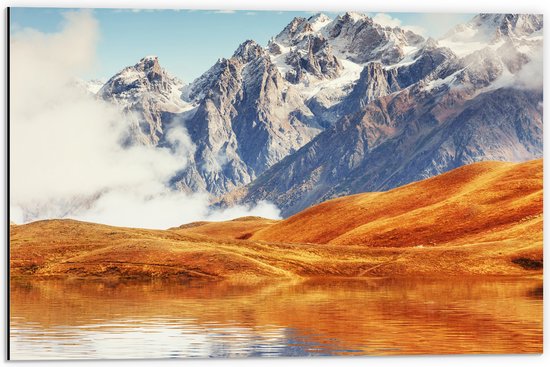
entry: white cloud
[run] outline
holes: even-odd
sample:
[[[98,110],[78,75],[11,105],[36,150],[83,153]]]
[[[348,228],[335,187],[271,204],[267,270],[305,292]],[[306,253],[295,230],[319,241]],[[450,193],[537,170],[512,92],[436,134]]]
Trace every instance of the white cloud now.
[[[392,17],[392,16],[386,13],[377,13],[373,18],[374,21],[379,24],[386,27],[399,27],[405,30],[409,30],[413,32],[422,35],[427,35],[427,30],[421,26],[415,25],[408,25],[402,24],[402,21],[400,19]]]
[[[151,13],[153,12],[174,11],[179,11],[180,9],[162,9],[154,8],[156,9],[148,8],[120,8],[118,9],[114,9],[113,12],[116,13],[138,13],[147,12]]]
[[[521,68],[521,69],[516,75],[514,82],[514,87],[522,89],[543,90],[543,68],[544,70],[543,58],[542,43],[541,48],[536,50],[539,52],[534,52],[531,56],[531,60]]]
[[[214,12],[214,13],[221,14],[233,14],[237,12],[234,10],[217,10],[215,11]]]
[[[74,76],[94,65],[96,48],[99,37],[99,25],[90,11],[66,12],[63,31],[53,34],[45,34],[29,29],[18,31],[10,39],[11,84],[10,113],[10,219],[18,223],[40,219],[68,217],[116,225],[156,228],[165,228],[191,221],[213,218],[228,219],[236,216],[261,214],[270,217],[278,217],[278,210],[273,206],[263,203],[256,208],[238,207],[222,211],[210,211],[206,194],[185,194],[168,187],[168,180],[186,165],[186,159],[195,147],[183,127],[176,127],[167,132],[167,140],[172,144],[172,149],[141,146],[122,147],[121,144],[132,124],[116,107],[99,100],[81,90],[74,82]]]
[[[429,29],[429,35],[434,38],[437,39],[443,36],[452,29],[459,24],[462,24],[469,21],[473,15],[464,14],[456,13],[450,12],[452,13],[428,13],[418,14],[416,22],[418,24],[422,24]]]
[[[391,17],[389,14],[383,13],[377,13],[373,18],[374,21],[384,26],[394,27],[401,26],[401,22],[399,19]]]

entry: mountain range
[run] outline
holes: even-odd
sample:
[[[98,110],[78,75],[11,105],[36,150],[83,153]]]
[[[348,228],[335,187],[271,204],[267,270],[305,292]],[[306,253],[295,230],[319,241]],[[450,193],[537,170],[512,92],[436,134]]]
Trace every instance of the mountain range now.
[[[171,184],[184,192],[210,192],[215,205],[224,206],[268,200],[277,205],[285,217],[328,199],[362,192],[383,191],[434,176],[467,164],[485,160],[519,162],[543,157],[542,114],[542,67],[543,15],[509,14],[479,14],[467,23],[455,27],[439,40],[427,38],[403,28],[383,26],[364,14],[346,13],[333,18],[320,14],[307,18],[296,17],[264,47],[252,40],[245,40],[230,58],[222,58],[193,82],[185,84],[162,68],[157,57],[149,56],[117,73],[99,88],[97,81],[89,83],[90,91],[99,98],[117,105],[134,122],[125,144],[170,145],[165,135],[173,127],[184,127],[194,145],[185,169],[172,178]]]

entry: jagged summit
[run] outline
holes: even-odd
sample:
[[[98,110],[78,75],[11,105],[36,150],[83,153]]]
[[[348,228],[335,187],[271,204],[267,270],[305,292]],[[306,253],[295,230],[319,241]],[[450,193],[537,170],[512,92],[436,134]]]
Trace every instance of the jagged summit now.
[[[161,67],[157,56],[146,56],[139,61],[134,67],[137,70],[145,72],[149,81],[153,83],[158,82],[162,83],[163,77],[168,77],[168,76]]]
[[[307,19],[308,23],[310,24],[312,29],[317,32],[327,25],[331,22],[332,22],[332,18],[331,18],[325,14],[321,13],[317,13]]]
[[[383,26],[377,23],[371,18],[365,15],[354,13],[346,13],[343,15],[339,16],[329,25],[324,30],[328,38],[333,45],[334,49],[349,60],[358,63],[364,63],[372,61],[378,61],[386,65],[398,62],[406,55],[407,47],[417,47],[424,42],[424,38],[416,33],[397,27],[392,28]]]
[[[343,15],[340,17],[345,21],[347,21],[356,22],[360,20],[368,19],[373,20],[365,14],[357,12],[354,12],[350,11],[352,12],[347,12]]]
[[[148,56],[140,59],[135,65],[127,67],[122,70],[110,79],[99,92],[100,95],[107,94],[121,94],[132,89],[146,90],[160,92],[165,92],[170,88],[170,84],[175,83],[182,83],[174,77],[168,74],[160,65],[158,57],[154,56]]]
[[[265,55],[265,51],[263,47],[253,40],[247,40],[238,46],[232,57],[234,58],[238,58],[244,62],[248,62],[261,56]]]
[[[311,22],[310,24],[307,19],[303,17],[295,17],[275,38],[276,42],[286,46],[290,46],[298,42],[302,39],[304,35],[314,32]]]
[[[197,78],[185,88],[185,96],[187,100],[198,102],[207,96],[209,91],[216,88],[217,83],[223,78],[230,79],[234,76],[242,66],[241,64],[246,64],[261,59],[265,59],[267,56],[266,50],[254,40],[247,40],[240,44],[229,59],[225,58],[221,58],[211,67],[207,71]]]
[[[143,63],[144,64],[150,64],[148,65],[154,64],[158,64],[158,56],[154,55],[147,55],[140,59],[138,63],[139,64]]]
[[[308,85],[314,84],[343,77],[341,83],[335,83],[338,87],[339,91],[333,95],[338,95],[354,81],[358,79],[360,71],[367,62],[379,62],[385,65],[389,65],[400,61],[420,47],[424,40],[421,36],[410,31],[406,31],[398,27],[385,27],[375,22],[368,15],[352,12],[348,12],[333,19],[322,13],[316,14],[308,18],[296,17],[274,38],[268,44],[267,49],[277,67],[287,80],[293,84]]]
[[[168,74],[161,66],[157,56],[147,56],[140,59],[136,64],[125,68],[108,80],[97,93],[98,97],[104,100],[112,102],[121,107],[123,111],[128,112],[128,118],[134,120],[135,124],[128,141],[135,141],[149,145],[156,145],[163,136],[164,126],[162,117],[164,113],[177,113],[188,109],[188,104],[181,99],[181,91],[183,84],[179,79]]]
[[[149,72],[153,72],[157,74],[162,74],[163,69],[162,68],[159,61],[158,57],[153,55],[149,55],[151,56],[146,56],[140,59],[133,67],[135,69],[140,71]]]

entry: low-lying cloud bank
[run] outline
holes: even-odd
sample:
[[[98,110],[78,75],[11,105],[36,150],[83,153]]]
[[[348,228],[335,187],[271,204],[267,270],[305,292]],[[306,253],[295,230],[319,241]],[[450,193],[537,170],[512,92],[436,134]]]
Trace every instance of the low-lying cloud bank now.
[[[186,165],[186,158],[194,146],[183,128],[176,128],[166,134],[172,141],[172,149],[137,146],[124,147],[121,143],[129,132],[131,122],[115,107],[95,98],[76,85],[73,77],[94,65],[96,47],[99,37],[99,24],[90,11],[66,12],[64,28],[58,33],[46,34],[30,29],[20,30],[10,38],[11,85],[10,94],[10,220],[18,223],[51,218],[70,218],[114,225],[154,228],[165,228],[196,220],[221,220],[247,215],[255,215],[273,218],[279,217],[279,211],[274,205],[263,202],[254,207],[237,206],[224,210],[210,210],[208,197],[206,193],[188,194],[177,191],[168,186],[169,179]]]

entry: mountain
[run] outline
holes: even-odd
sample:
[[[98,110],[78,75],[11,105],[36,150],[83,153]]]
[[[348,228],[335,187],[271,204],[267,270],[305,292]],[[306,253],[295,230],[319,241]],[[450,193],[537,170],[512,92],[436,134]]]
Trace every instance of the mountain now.
[[[157,56],[143,57],[137,64],[125,68],[107,81],[97,93],[97,97],[112,103],[120,107],[132,121],[133,125],[130,142],[137,142],[148,145],[157,145],[163,136],[166,124],[173,114],[180,114],[192,107],[181,98],[183,83],[176,78],[168,74],[160,65]]]
[[[424,38],[414,32],[405,30],[399,27],[386,27],[377,23],[371,18],[362,14],[352,13],[349,12],[338,17],[323,29],[329,40],[333,42],[337,51],[351,61],[358,63],[363,63],[377,61],[388,65],[401,61],[410,50],[406,50],[417,47],[424,42]]]
[[[230,58],[222,58],[190,84],[184,84],[161,67],[156,57],[147,57],[118,73],[104,84],[96,96],[120,106],[135,123],[127,144],[170,145],[165,133],[172,127],[182,127],[194,145],[185,169],[172,178],[171,184],[183,191],[206,192],[217,198],[218,205],[230,205],[236,202],[253,204],[261,200],[273,201],[288,216],[324,200],[360,192],[385,190],[436,175],[461,166],[483,160],[522,161],[542,157],[542,63],[543,23],[541,15],[513,14],[479,14],[470,21],[455,27],[440,39],[426,38],[403,28],[383,26],[367,15],[349,12],[333,18],[323,14],[295,18],[264,47],[251,40],[243,42]]]
[[[286,81],[271,60],[267,51],[254,41],[247,41],[240,45],[231,58],[219,60],[211,69],[188,87],[188,97],[199,101],[194,115],[185,121],[185,126],[196,147],[195,152],[187,169],[173,180],[183,189],[189,188],[194,191],[205,190],[216,195],[222,194],[251,181],[258,175],[283,158],[292,153],[308,142],[321,131],[321,127],[316,123],[311,112],[295,89]]]
[[[185,89],[186,98],[197,103],[198,107],[191,118],[185,120],[185,126],[197,148],[189,166],[173,180],[180,189],[194,191],[205,190],[215,195],[224,194],[251,182],[257,177],[282,159],[292,154],[337,120],[339,110],[335,110],[352,88],[363,67],[352,60],[368,56],[356,54],[343,55],[342,51],[346,43],[355,43],[367,36],[371,42],[374,33],[379,32],[378,47],[395,49],[395,60],[401,60],[406,52],[411,52],[423,42],[423,38],[397,28],[385,28],[375,23],[367,16],[349,14],[334,20],[320,14],[307,18],[294,18],[265,48],[252,41],[247,41],[240,45],[230,59],[222,59]],[[351,33],[368,25],[370,31],[352,37]],[[335,27],[341,28],[338,33]]]
[[[296,17],[275,37],[268,43],[268,49],[274,62],[286,79],[297,86],[321,126],[329,126],[338,120],[339,114],[333,107],[340,102],[351,92],[361,73],[368,63],[377,62],[385,66],[394,65],[406,60],[423,46],[426,41],[423,37],[410,31],[406,31],[398,27],[384,27],[366,15],[349,12],[332,19],[323,14],[317,14],[308,18]]]
[[[542,93],[509,89],[500,89],[485,93],[463,104],[453,117],[441,122],[438,118],[447,117],[448,110],[439,111],[440,105],[433,103],[431,93],[427,100],[418,100],[416,93],[404,93],[380,100],[368,106],[364,113],[344,118],[337,126],[324,132],[302,149],[273,167],[244,189],[246,193],[242,202],[255,202],[259,200],[270,200],[280,207],[285,217],[314,204],[338,196],[361,192],[386,190],[404,184],[432,176],[466,164],[482,160],[522,161],[543,156],[542,133]],[[422,110],[418,108],[417,102],[421,103]],[[458,103],[450,99],[451,104]]]
[[[10,227],[10,271],[13,278],[20,277],[139,278],[214,279],[303,278],[325,276],[339,277],[408,276],[420,275],[429,277],[467,275],[541,276],[543,264],[542,224],[543,220],[542,180],[543,170],[542,159],[520,164],[497,162],[475,163],[435,177],[386,192],[366,193],[335,199],[310,208],[288,219],[276,221],[250,217],[224,222],[199,222],[165,230],[153,230],[116,227],[70,220],[46,220]]]
[[[268,45],[268,50],[278,59],[278,64],[287,69],[284,77],[290,82],[295,84],[313,79],[332,79],[338,77],[343,67],[338,58],[334,55],[331,44],[319,31],[325,25],[330,23],[330,19],[322,14],[308,19],[301,17],[294,18]]]
[[[352,90],[342,101],[329,109],[339,120],[298,151],[271,168],[246,187],[221,199],[223,204],[238,202],[251,203],[260,200],[271,200],[281,209],[284,216],[291,215],[312,205],[335,197],[362,192],[387,190],[407,183],[424,179],[473,162],[491,160],[518,162],[543,157],[542,114],[542,88],[524,84],[523,72],[532,69],[527,75],[542,75],[542,64],[537,62],[537,55],[542,55],[542,41],[537,35],[541,28],[525,26],[526,20],[513,22],[521,31],[509,26],[511,17],[501,16],[494,33],[503,35],[502,28],[510,30],[497,45],[487,45],[462,57],[457,56],[451,48],[439,46],[437,41],[429,40],[406,60],[388,68],[379,62],[368,62]],[[517,33],[522,35],[521,43],[515,43]],[[536,15],[529,24],[538,24]],[[496,22],[485,20],[494,27]]]

